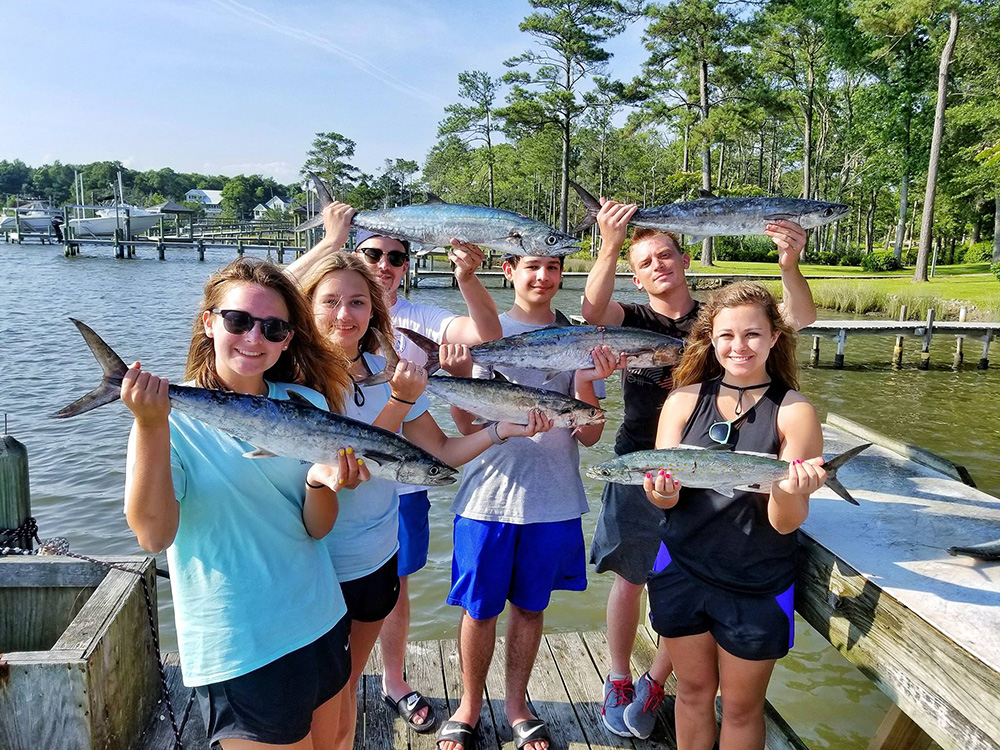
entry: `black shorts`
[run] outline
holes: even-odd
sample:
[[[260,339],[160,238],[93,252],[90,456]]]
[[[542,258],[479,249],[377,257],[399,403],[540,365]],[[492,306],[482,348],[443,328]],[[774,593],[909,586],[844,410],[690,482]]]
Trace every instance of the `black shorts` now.
[[[776,596],[741,594],[711,585],[685,571],[676,561],[672,561],[664,546],[660,554],[667,564],[647,582],[652,627],[660,636],[674,638],[710,633],[721,647],[734,656],[747,660],[765,660],[781,658],[787,654],[794,642],[794,584]]]
[[[251,672],[225,681],[194,688],[204,720],[210,747],[222,739],[236,738],[271,744],[290,744],[300,741],[309,734],[313,711],[335,696],[347,683],[351,669],[349,642],[350,618],[345,615],[332,629],[315,641]]]
[[[400,586],[397,555],[395,554],[376,571],[357,579],[340,583],[349,614],[352,620],[360,622],[377,622],[388,616],[398,601]]]
[[[665,513],[648,501],[643,486],[607,483],[603,492],[601,512],[596,525],[591,550],[591,561],[599,574],[611,570],[631,583],[637,585],[645,584],[650,574],[661,540],[660,526]]]

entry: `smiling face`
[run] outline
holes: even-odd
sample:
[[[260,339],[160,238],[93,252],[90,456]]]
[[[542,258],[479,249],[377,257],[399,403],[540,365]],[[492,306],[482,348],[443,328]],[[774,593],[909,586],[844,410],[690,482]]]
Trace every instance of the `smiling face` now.
[[[766,364],[771,349],[781,334],[772,329],[765,311],[755,304],[720,309],[713,320],[712,339],[716,357],[726,373],[725,380],[733,385],[742,385],[763,382],[767,379]]]
[[[391,303],[395,302],[396,294],[404,275],[407,271],[409,260],[397,267],[390,263],[388,253],[393,252],[406,253],[406,249],[401,242],[393,238],[377,236],[365,239],[356,250],[360,253],[367,248],[382,250],[382,256],[376,263],[371,263],[369,257],[361,255],[373,270],[380,285],[386,293],[386,299]]]
[[[685,285],[685,270],[690,266],[690,256],[682,252],[672,238],[664,234],[655,234],[633,243],[629,250],[629,258],[633,271],[633,280],[638,289],[644,290],[651,296],[663,295]]]
[[[213,341],[216,373],[228,389],[241,393],[260,394],[264,391],[263,374],[277,363],[283,352],[287,349],[294,332],[289,332],[287,339],[276,343],[270,341],[263,336],[260,322],[255,321],[253,327],[245,333],[235,334],[228,331],[221,315],[206,311],[202,318],[206,336]],[[289,311],[284,299],[277,291],[255,284],[231,284],[216,309],[244,311],[255,318],[274,318],[289,322]]]
[[[558,257],[536,256],[526,256],[504,261],[503,268],[505,275],[512,283],[518,300],[531,307],[548,305],[558,290],[562,275],[562,259]]]
[[[360,341],[368,329],[372,316],[373,307],[368,284],[363,276],[356,271],[345,269],[329,273],[320,281],[312,295],[313,312],[318,326],[331,341],[337,344],[352,357],[357,354]]]

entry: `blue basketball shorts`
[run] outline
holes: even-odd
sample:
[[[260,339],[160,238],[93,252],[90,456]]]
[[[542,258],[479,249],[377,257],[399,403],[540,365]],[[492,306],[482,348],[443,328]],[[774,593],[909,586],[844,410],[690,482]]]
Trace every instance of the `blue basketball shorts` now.
[[[527,611],[542,611],[548,606],[553,590],[584,591],[587,584],[584,542],[581,519],[521,525],[502,522],[482,521],[457,516],[454,525],[454,547],[452,573],[452,587],[447,600],[449,604],[462,607],[475,619],[488,619],[498,616],[504,609],[507,601]]]
[[[408,576],[420,570],[427,564],[429,547],[429,520],[428,516],[430,505],[428,494],[425,489],[400,495],[399,500],[399,523],[398,538],[399,542],[398,559],[398,576],[403,577]]]

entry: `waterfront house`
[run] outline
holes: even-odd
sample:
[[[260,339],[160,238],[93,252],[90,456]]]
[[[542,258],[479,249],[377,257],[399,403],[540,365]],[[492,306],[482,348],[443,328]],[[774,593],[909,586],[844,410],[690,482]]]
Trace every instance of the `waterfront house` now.
[[[222,190],[214,190],[191,189],[185,195],[185,200],[202,204],[204,208],[206,216],[219,216],[222,211]]]

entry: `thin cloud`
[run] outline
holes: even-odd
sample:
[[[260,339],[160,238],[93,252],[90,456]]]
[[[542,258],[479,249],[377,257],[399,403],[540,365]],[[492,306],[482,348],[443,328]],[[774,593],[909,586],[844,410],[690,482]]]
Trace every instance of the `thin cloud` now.
[[[281,23],[255,9],[234,0],[213,0],[211,1],[247,21],[258,24],[278,33],[312,45],[344,60],[353,66],[392,88],[426,102],[437,105],[447,103],[443,99],[431,93],[411,85],[380,68],[358,54],[340,46],[328,39],[308,31]]]

